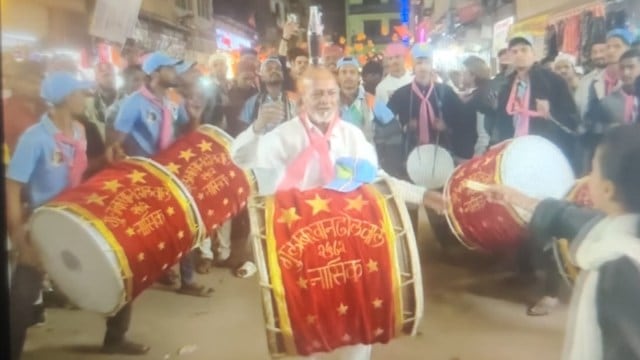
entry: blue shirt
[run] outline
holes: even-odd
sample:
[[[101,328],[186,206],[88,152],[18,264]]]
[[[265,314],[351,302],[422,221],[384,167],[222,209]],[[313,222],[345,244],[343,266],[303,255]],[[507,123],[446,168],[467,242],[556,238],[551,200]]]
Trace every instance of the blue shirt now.
[[[372,109],[365,110],[369,105],[367,102],[365,90],[361,87],[355,100],[352,104],[341,106],[340,111],[341,118],[345,121],[362,128],[366,121],[365,116],[365,112],[370,112],[375,120],[384,126],[393,120],[394,116],[393,112],[382,102],[376,99]]]
[[[151,101],[141,94],[140,91],[136,91],[128,97],[123,100],[114,123],[114,130],[128,135],[123,144],[123,148],[126,154],[130,156],[135,156],[150,157],[156,154],[158,149],[158,145],[162,120],[162,108]],[[188,122],[188,117],[184,105],[176,105],[172,103],[167,99],[163,99],[166,105],[170,107],[173,113],[174,129],[174,135],[177,133],[175,128]]]
[[[30,208],[33,209],[49,201],[68,187],[69,183],[69,169],[64,159],[74,159],[74,150],[72,146],[64,144],[58,145],[55,140],[55,134],[59,131],[46,113],[41,117],[40,122],[27,129],[19,139],[15,151],[12,156],[7,172],[7,178],[26,185]],[[76,138],[83,135],[76,132]]]

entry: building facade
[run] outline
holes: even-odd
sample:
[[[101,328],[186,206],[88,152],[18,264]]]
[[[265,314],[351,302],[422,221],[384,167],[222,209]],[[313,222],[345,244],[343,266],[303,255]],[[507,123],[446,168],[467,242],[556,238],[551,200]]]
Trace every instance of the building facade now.
[[[363,34],[376,45],[383,44],[390,42],[394,27],[402,24],[402,2],[408,3],[410,0],[347,0],[345,9],[346,17],[346,28],[347,42],[351,45],[355,42],[358,35]]]

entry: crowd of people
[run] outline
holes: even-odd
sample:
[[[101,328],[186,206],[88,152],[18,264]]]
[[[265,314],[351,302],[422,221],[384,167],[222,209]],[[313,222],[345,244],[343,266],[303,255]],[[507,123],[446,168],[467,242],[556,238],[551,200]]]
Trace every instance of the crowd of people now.
[[[13,64],[3,80],[10,93],[3,95],[7,188],[7,214],[10,245],[17,256],[11,279],[11,316],[12,360],[20,359],[27,328],[44,321],[43,293],[48,284],[37,253],[29,241],[26,225],[31,211],[125,156],[150,157],[167,148],[175,139],[203,124],[215,125],[235,138],[231,151],[234,161],[243,168],[273,168],[281,181],[278,189],[295,188],[303,190],[326,184],[333,160],[344,156],[365,159],[380,168],[380,175],[396,182],[401,197],[411,208],[415,227],[418,207],[425,206],[441,213],[445,202],[437,190],[410,184],[405,165],[409,154],[417,145],[437,144],[448,150],[459,164],[485,152],[490,146],[511,138],[532,134],[543,136],[560,147],[571,163],[577,176],[597,173],[605,213],[637,213],[638,191],[631,186],[639,181],[634,159],[638,159],[637,128],[631,126],[639,121],[640,50],[628,30],[612,30],[603,42],[593,44],[588,65],[591,70],[581,78],[573,61],[561,55],[548,67],[536,62],[532,39],[524,35],[511,37],[508,48],[498,53],[499,71],[493,78],[488,63],[476,56],[465,59],[460,82],[435,71],[431,46],[393,43],[384,50],[384,61],[361,64],[337,46],[325,47],[321,67],[309,67],[308,52],[291,46],[288,40],[299,31],[297,23],[287,23],[277,53],[260,62],[254,50],[243,50],[233,79],[228,79],[227,57],[215,54],[209,60],[210,75],[202,76],[195,63],[179,60],[155,51],[122,69],[123,86],[116,88],[116,68],[104,61],[95,65],[95,83],[80,81],[74,63],[25,60]],[[256,272],[248,245],[248,214],[246,210],[225,224],[200,247],[181,259],[178,275],[169,270],[160,282],[190,296],[210,297],[213,290],[195,282],[194,272],[207,273],[214,266],[230,266],[238,277],[249,277]],[[635,320],[620,339],[617,319],[626,314],[592,313],[581,308],[573,327],[579,332],[608,316],[600,334],[575,334],[568,359],[640,359],[640,352],[632,348],[640,331]],[[145,354],[150,348],[126,339],[132,308],[130,303],[108,320],[102,349],[107,353]],[[559,225],[545,225],[542,217],[579,210],[548,201],[540,204],[502,187],[490,191],[498,200],[529,205],[539,228]],[[548,265],[544,298],[528,310],[531,315],[546,315],[558,301],[558,273]],[[540,247],[530,240],[522,249],[519,263],[522,274],[534,274]],[[616,271],[624,271],[623,278],[638,281],[638,270],[625,263],[600,278],[615,284],[612,294],[622,292]],[[344,359],[370,358],[371,347],[360,345],[338,350]],[[604,345],[585,356],[579,345],[585,338],[604,337]],[[413,68],[406,68],[406,56],[411,57]],[[630,257],[636,267],[640,260]]]

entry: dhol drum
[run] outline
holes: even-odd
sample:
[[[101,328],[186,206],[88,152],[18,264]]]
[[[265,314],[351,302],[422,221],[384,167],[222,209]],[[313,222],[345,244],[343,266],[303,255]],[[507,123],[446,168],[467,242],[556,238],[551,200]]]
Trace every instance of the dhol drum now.
[[[559,148],[541,136],[525,136],[498,144],[481,156],[470,160],[457,168],[445,187],[444,195],[450,201],[445,214],[452,230],[460,242],[469,249],[488,252],[510,251],[516,248],[526,235],[526,227],[523,219],[526,214],[496,203],[489,202],[484,194],[470,186],[471,181],[487,185],[503,184],[534,198],[562,198],[572,186],[575,180],[571,166]]]
[[[69,300],[81,308],[105,314],[113,314],[161,276],[165,270],[176,263],[196,245],[202,234],[198,212],[188,192],[172,174],[150,161],[143,159],[128,159],[104,170],[77,187],[63,193],[47,204],[35,210],[30,222],[30,235],[41,256],[44,267],[53,281]]]
[[[253,174],[244,171],[234,164],[230,157],[229,148],[233,139],[222,130],[212,125],[202,125],[195,131],[180,138],[169,148],[153,158],[153,160],[173,173],[185,186],[195,201],[206,230],[214,229],[233,217],[245,208],[247,200],[254,186]]]
[[[570,243],[568,239],[556,239],[553,244],[553,252],[561,275],[570,286],[573,286],[580,270],[572,261],[570,249]],[[592,207],[593,205],[589,192],[588,181],[588,177],[578,179],[566,198],[566,200],[570,201],[579,206],[586,207]]]
[[[360,344],[384,343],[402,334],[415,335],[423,312],[423,293],[419,258],[413,232],[405,204],[396,196],[391,184],[385,180],[378,180],[373,184],[364,186],[350,193],[341,193],[323,189],[316,189],[303,192],[292,190],[268,196],[251,197],[249,205],[254,252],[259,273],[269,350],[273,358],[331,351],[339,347]]]
[[[453,158],[449,152],[444,148],[440,146],[432,144],[427,144],[415,148],[409,155],[406,166],[408,175],[412,182],[418,185],[423,186],[429,189],[435,189],[442,188],[453,172],[455,167]]]

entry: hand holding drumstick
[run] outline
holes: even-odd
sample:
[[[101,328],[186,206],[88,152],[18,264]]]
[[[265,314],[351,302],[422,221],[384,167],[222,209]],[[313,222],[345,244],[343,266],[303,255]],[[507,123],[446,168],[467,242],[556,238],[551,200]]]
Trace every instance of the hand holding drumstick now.
[[[515,189],[502,185],[488,185],[472,181],[467,181],[465,185],[470,189],[475,191],[482,192],[487,198],[491,202],[499,203],[506,206],[516,207],[532,213],[540,202],[540,200],[530,197],[522,193]]]

